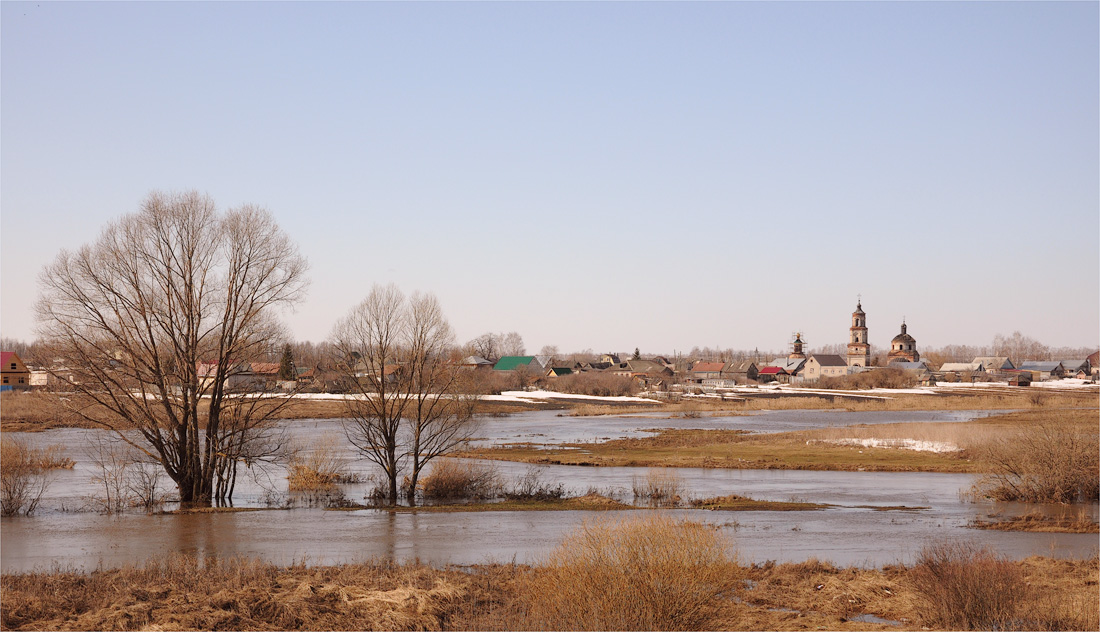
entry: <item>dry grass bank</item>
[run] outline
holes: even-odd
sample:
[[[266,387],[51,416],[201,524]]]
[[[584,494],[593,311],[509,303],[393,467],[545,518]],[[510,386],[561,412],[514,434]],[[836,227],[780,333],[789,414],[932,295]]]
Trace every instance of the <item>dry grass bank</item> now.
[[[269,630],[385,629],[390,630],[573,630],[596,629],[649,630],[848,630],[987,629],[1096,630],[1099,623],[1097,560],[1056,560],[1038,557],[1012,563],[968,545],[939,544],[928,547],[914,567],[842,568],[814,560],[793,564],[742,565],[714,527],[657,516],[645,520],[597,521],[577,530],[549,557],[535,566],[487,565],[463,569],[439,569],[417,564],[366,563],[323,567],[278,566],[240,559],[198,561],[195,557],[173,556],[135,568],[80,573],[59,571],[1,576],[0,629],[117,630],[212,629]],[[866,614],[897,623],[868,622]]]
[[[0,430],[8,432],[31,432],[63,427],[96,427],[75,413],[65,404],[69,403],[62,396],[44,391],[28,391],[26,392],[8,392],[0,393]]]
[[[985,473],[994,470],[988,448],[1029,429],[1055,427],[1074,434],[1095,439],[1100,433],[1097,409],[1068,409],[1035,408],[979,419],[969,422],[928,422],[864,425],[772,434],[751,434],[740,431],[665,429],[649,437],[613,440],[600,443],[566,444],[558,448],[544,449],[525,445],[469,450],[464,456],[535,463],[611,466],[690,467],[872,471],[919,471]],[[920,450],[897,447],[874,447],[908,445],[925,448]],[[1096,450],[1081,449],[1081,453],[1095,456]],[[1059,462],[1055,450],[1050,457],[1053,463]],[[1075,465],[1070,470],[1082,470]]]
[[[1014,517],[992,516],[988,519],[979,519],[972,522],[969,526],[973,528],[987,530],[1059,533],[1100,533],[1100,525],[1089,517],[1083,510],[1074,515],[1051,516],[1036,512]]]
[[[739,393],[722,399],[717,397],[699,397],[685,398],[679,402],[645,406],[617,406],[590,404],[575,406],[572,414],[579,416],[631,413],[663,413],[696,415],[723,414],[769,410],[799,410],[816,409],[858,411],[944,410],[1016,410],[1062,408],[1096,408],[1100,402],[1100,395],[1095,391],[1058,391],[1039,389],[1012,389],[1000,387],[968,389],[964,392],[933,392],[926,394],[878,392],[870,393],[822,393],[793,391],[749,393]]]
[[[788,469],[813,470],[980,472],[977,464],[955,453],[945,454],[892,449],[866,449],[859,447],[811,442],[808,433],[785,433],[770,435],[750,435],[740,431],[667,429],[658,431],[651,437],[612,440],[600,443],[565,444],[561,447],[545,449],[520,445],[508,447],[471,449],[460,455],[465,457],[514,461],[542,464],[589,465],[598,466],[695,467],[742,469]]]

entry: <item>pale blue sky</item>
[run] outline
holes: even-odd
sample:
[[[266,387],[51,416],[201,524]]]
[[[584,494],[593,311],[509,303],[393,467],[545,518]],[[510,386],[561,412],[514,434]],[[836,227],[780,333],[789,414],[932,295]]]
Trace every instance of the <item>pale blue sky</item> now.
[[[919,345],[984,344],[1015,329],[1055,346],[1097,344],[1100,334],[1100,16],[1097,2],[1051,3],[20,3],[0,3],[0,188],[1,334],[31,339],[36,273],[61,250],[89,242],[110,219],[132,211],[150,190],[199,189],[226,207],[255,202],[270,209],[312,263],[310,296],[287,320],[297,339],[318,341],[377,282],[437,294],[461,341],[488,331],[519,331],[533,352],[546,343],[570,350],[686,351],[694,346],[779,349],[801,328],[812,346],[844,342],[857,293],[862,293],[873,345],[886,346],[904,316]]]

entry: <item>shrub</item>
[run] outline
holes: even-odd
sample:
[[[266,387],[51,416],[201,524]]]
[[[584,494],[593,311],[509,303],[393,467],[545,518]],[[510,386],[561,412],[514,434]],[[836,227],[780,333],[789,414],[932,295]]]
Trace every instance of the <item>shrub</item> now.
[[[32,448],[24,439],[5,435],[0,440],[0,515],[11,516],[20,514],[29,515],[35,511],[50,482],[49,472],[53,469],[73,467],[73,461],[60,456],[56,446],[43,449]]]
[[[334,490],[337,484],[358,481],[357,477],[347,472],[348,460],[344,454],[338,441],[333,436],[326,436],[295,452],[291,456],[288,468],[288,489],[292,491],[325,492]]]
[[[530,466],[523,475],[513,482],[511,486],[504,491],[505,498],[512,500],[529,500],[544,501],[561,499],[565,494],[565,489],[562,483],[550,483],[544,479],[545,468],[537,466]]]
[[[683,482],[680,476],[673,471],[668,471],[658,468],[648,470],[644,479],[636,475],[632,478],[632,488],[635,500],[643,500],[655,506],[675,506],[680,503],[684,488]]]
[[[840,377],[823,377],[814,384],[816,388],[846,390],[859,390],[877,388],[910,388],[916,384],[916,378],[911,374],[900,369],[886,367],[847,375]]]
[[[1094,502],[1100,499],[1100,439],[1094,430],[1088,431],[1077,428],[1066,428],[1049,425],[1038,425],[1010,436],[991,439],[978,451],[980,457],[992,470],[975,484],[974,492],[979,495],[1002,501],[1045,502],[1073,503],[1078,502]]]
[[[586,524],[569,536],[547,561],[529,576],[530,585],[520,588],[521,599],[526,600],[525,619],[519,626],[526,629],[591,630],[694,630],[707,628],[723,595],[739,583],[741,573],[724,540],[714,527],[696,522],[678,521],[662,515],[641,520],[618,523],[606,520]]]
[[[919,597],[925,603],[923,624],[949,629],[966,630],[985,629],[1006,629],[1016,626],[1017,605],[1027,600],[1028,587],[1020,567],[1014,563],[997,557],[987,549],[965,542],[943,542],[926,546],[919,555],[912,573],[912,581]]]
[[[629,396],[634,395],[640,390],[638,382],[628,377],[598,372],[585,372],[581,373],[574,373],[544,381],[544,386],[549,390],[565,393],[603,397],[616,396]]]
[[[434,500],[461,499],[486,499],[496,497],[500,488],[498,472],[494,466],[450,459],[443,459],[433,462],[431,472],[420,481],[418,486],[424,498]]]

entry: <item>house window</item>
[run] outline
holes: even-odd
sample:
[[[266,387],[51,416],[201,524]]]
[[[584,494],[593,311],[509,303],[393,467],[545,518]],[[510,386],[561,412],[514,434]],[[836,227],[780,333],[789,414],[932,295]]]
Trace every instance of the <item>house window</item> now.
[[[17,370],[17,366],[16,363],[11,363],[10,368],[10,370]]]
[[[8,384],[9,382],[9,378],[5,376],[3,379],[2,383],[4,384]]]

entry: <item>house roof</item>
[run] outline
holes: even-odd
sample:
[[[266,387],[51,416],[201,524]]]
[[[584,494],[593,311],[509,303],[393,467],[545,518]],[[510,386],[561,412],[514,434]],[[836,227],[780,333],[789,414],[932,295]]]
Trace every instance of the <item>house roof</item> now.
[[[983,370],[984,365],[979,362],[973,362],[969,363],[944,363],[940,368],[940,372],[973,372]]]
[[[824,366],[838,367],[843,366],[847,366],[847,361],[839,355],[831,354],[812,354],[809,358],[816,360],[819,365]]]
[[[895,368],[905,370],[923,371],[928,369],[927,365],[923,361],[911,362],[903,362],[900,361],[896,362],[889,363],[889,368]]]
[[[280,367],[280,363],[252,362],[250,366],[252,372],[256,374],[261,374],[265,375],[270,374],[275,374],[279,373]]]
[[[1089,365],[1088,360],[1084,359],[1073,359],[1069,360],[1061,360],[1060,362],[1066,371],[1076,371],[1080,369],[1084,369]]]
[[[696,362],[692,368],[692,372],[721,372],[725,365],[723,362]]]
[[[730,363],[725,370],[736,373],[747,373],[751,369],[755,369],[755,363],[751,361],[746,361],[736,364]]]
[[[492,365],[492,362],[480,356],[472,355],[465,358],[462,363],[464,365],[473,365],[477,366]]]
[[[528,366],[535,360],[535,356],[504,356],[499,359],[494,367],[494,370],[501,371],[509,371],[514,370],[521,366]]]
[[[786,357],[774,359],[769,365],[781,367],[788,373],[795,373],[804,367],[806,360],[801,358],[795,358],[793,359]]]
[[[783,367],[773,366],[767,366],[760,369],[759,373],[763,375],[778,375],[787,373]]]
[[[1087,356],[1087,358],[1092,366],[1100,366],[1100,350]]]
[[[1055,361],[1024,361],[1018,368],[1022,370],[1031,371],[1050,372],[1062,366],[1061,362]]]
[[[560,376],[572,374],[572,369],[567,367],[553,367],[548,371],[555,376]]]
[[[18,357],[15,352],[0,352],[0,364],[6,367],[11,362],[11,358],[14,357],[18,360]]]
[[[626,364],[632,372],[647,373],[667,373],[671,371],[664,365],[658,362],[647,360],[629,360]]]
[[[1005,370],[1014,368],[1014,366],[1007,356],[980,356],[973,359],[973,363],[980,363],[988,370]]]

